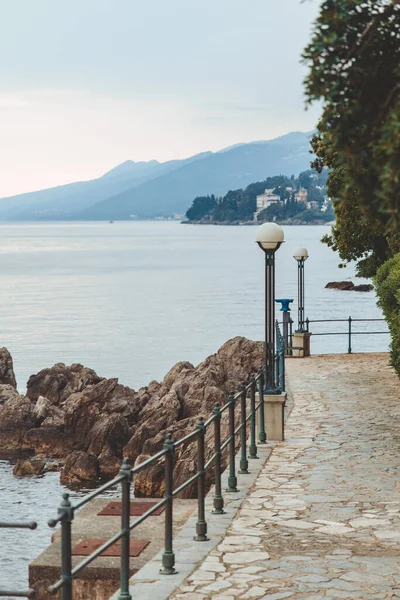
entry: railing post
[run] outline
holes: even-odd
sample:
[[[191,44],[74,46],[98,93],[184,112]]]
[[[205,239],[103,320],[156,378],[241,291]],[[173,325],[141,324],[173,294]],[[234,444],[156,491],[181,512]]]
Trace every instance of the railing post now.
[[[68,492],[67,493],[62,494],[62,500],[57,514],[61,517],[61,578],[63,581],[63,585],[61,589],[61,600],[72,600],[72,531],[73,511]]]
[[[240,431],[241,449],[240,469],[239,472],[241,474],[249,474],[248,468],[247,451],[246,445],[247,439],[246,414],[246,388],[243,384],[242,389],[240,396],[241,404],[241,427]]]
[[[214,452],[215,456],[214,463],[215,485],[214,506],[213,514],[225,514],[224,508],[224,501],[222,496],[221,481],[221,413],[219,404],[215,403],[213,411],[214,419]]]
[[[349,325],[348,332],[348,353],[351,354],[352,352],[351,342],[352,328],[352,320],[351,316],[349,316],[348,321],[348,327]]]
[[[306,332],[309,332],[309,319],[307,316],[305,323],[306,321]]]
[[[171,575],[177,572],[174,567],[175,563],[175,556],[173,550],[173,468],[174,446],[171,433],[168,433],[165,440],[163,448],[168,451],[165,455],[165,497],[167,500],[165,512],[165,532],[164,551],[162,557],[162,562],[163,568],[159,570],[161,574],[167,575]]]
[[[229,470],[228,485],[227,492],[238,492],[237,485],[237,480],[235,462],[235,397],[231,394],[228,399],[229,407],[229,450]]]
[[[275,353],[275,384],[276,388],[280,388],[280,358],[279,353],[278,351],[276,355]]]
[[[251,375],[250,401],[250,409],[251,413],[250,422],[250,439],[249,454],[249,458],[254,459],[258,458],[257,454],[256,437],[256,383],[254,375]]]
[[[281,388],[284,393],[285,390],[285,376],[286,378],[285,371],[285,356],[284,349],[282,349],[281,354],[281,379],[282,383]]]
[[[119,600],[133,600],[129,590],[130,562],[130,503],[131,481],[131,469],[126,458],[124,458],[119,473],[125,477],[121,482],[122,494],[121,527],[121,529],[124,535],[121,539],[120,583]]]
[[[259,443],[264,444],[266,443],[265,423],[264,402],[264,374],[263,367],[260,367],[258,372],[259,372],[258,386],[260,407],[259,405]]]
[[[293,354],[293,349],[292,351],[293,345],[293,321],[290,317],[289,326],[289,337],[290,335],[289,349],[288,354],[291,355]]]
[[[198,436],[198,457],[197,461],[198,481],[198,519],[196,525],[196,535],[194,538],[195,541],[206,541],[210,538],[207,537],[207,524],[205,518],[205,455],[204,445],[205,437],[205,429],[203,417],[199,417],[196,427],[199,433]]]

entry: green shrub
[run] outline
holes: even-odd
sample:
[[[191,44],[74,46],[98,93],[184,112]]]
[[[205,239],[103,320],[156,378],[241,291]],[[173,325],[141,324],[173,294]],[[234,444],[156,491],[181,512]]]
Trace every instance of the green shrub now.
[[[378,304],[382,309],[388,324],[391,336],[391,364],[394,368],[400,377],[400,252],[392,258],[385,262],[378,270],[374,278],[375,285],[378,298]]]

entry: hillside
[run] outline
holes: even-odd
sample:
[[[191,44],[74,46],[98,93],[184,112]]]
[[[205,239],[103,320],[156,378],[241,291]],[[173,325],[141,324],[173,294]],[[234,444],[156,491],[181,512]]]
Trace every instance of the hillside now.
[[[206,155],[203,159],[192,162],[122,193],[109,198],[82,211],[77,215],[77,219],[97,220],[116,219],[168,217],[176,213],[181,214],[186,212],[194,197],[210,194],[222,195],[230,189],[242,188],[254,181],[261,180],[278,173],[286,175],[297,175],[308,167],[310,162],[309,145],[310,134],[295,132],[270,141],[242,144],[221,152]]]
[[[133,218],[148,219],[159,217],[167,218],[187,211],[194,197],[212,194],[223,195],[230,189],[244,188],[253,181],[262,180],[277,173],[295,176],[310,165],[309,140],[311,134],[296,132],[268,141],[238,144],[215,153],[205,152],[183,160],[174,160],[163,163],[153,160],[146,162],[125,161],[102,176],[90,181],[74,183],[43,190],[0,199],[0,220],[121,220]]]
[[[329,222],[335,219],[332,203],[328,196],[326,184],[329,170],[325,169],[320,173],[310,169],[303,172],[297,177],[290,177],[279,175],[268,177],[263,181],[250,184],[244,189],[231,190],[222,197],[211,195],[196,197],[186,213],[187,223],[214,224],[239,224],[251,222],[258,223],[271,221],[288,224],[307,224]]]
[[[0,199],[0,220],[63,220],[74,219],[81,210],[109,197],[134,188],[153,178],[178,168],[184,164],[202,158],[204,153],[185,160],[174,160],[163,163],[157,161],[141,162],[127,161],[109,171],[99,178],[85,182],[74,183],[6,198]]]

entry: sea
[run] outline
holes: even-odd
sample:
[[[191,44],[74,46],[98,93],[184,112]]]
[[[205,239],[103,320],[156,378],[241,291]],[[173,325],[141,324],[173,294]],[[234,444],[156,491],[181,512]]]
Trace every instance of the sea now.
[[[134,221],[130,222],[23,223],[0,225],[0,343],[12,352],[19,393],[24,393],[29,376],[56,363],[81,363],[105,377],[118,377],[120,383],[137,389],[153,380],[160,381],[177,361],[187,360],[196,365],[231,338],[239,335],[262,341],[264,332],[264,255],[255,241],[256,227],[188,225],[173,221]],[[310,320],[339,319],[344,322],[311,323],[310,330],[315,334],[311,339],[311,353],[335,353],[348,352],[347,319],[382,319],[374,292],[363,293],[325,289],[329,281],[353,280],[356,284],[366,281],[356,278],[354,265],[339,269],[340,258],[319,240],[331,229],[326,226],[292,226],[284,228],[285,241],[276,254],[276,298],[293,298],[292,317],[297,327],[297,264],[292,255],[300,245],[308,248],[309,258],[305,264],[305,313]],[[0,521],[34,519],[39,523],[36,531],[0,529],[0,588],[27,586],[28,564],[50,543],[51,532],[46,521],[55,515],[62,491],[58,473],[20,479],[12,476],[12,461],[0,460]],[[357,321],[352,324],[354,334],[352,344],[353,352],[388,351],[389,338],[384,321]],[[78,497],[84,490],[72,493]]]

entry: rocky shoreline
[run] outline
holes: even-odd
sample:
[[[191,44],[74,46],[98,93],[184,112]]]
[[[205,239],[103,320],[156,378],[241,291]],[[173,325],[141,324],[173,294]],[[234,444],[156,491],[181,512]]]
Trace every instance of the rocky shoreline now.
[[[86,485],[113,478],[118,473],[123,457],[127,458],[131,466],[139,464],[161,449],[168,431],[176,440],[193,431],[199,416],[206,418],[211,414],[215,403],[225,404],[228,393],[236,390],[262,362],[263,346],[261,342],[252,342],[240,336],[228,341],[214,354],[195,367],[188,362],[178,362],[167,374],[162,382],[153,381],[136,391],[118,383],[118,379],[106,379],[99,376],[91,369],[79,364],[68,366],[60,363],[29,377],[25,396],[17,393],[12,357],[6,348],[0,349],[0,431],[3,455],[19,457],[14,469],[14,475],[38,475],[48,471],[61,470],[61,482],[67,485]],[[164,465],[162,460],[137,476],[134,482],[136,496],[161,496],[164,492],[163,476]],[[196,444],[183,444],[175,456],[175,485],[179,486],[196,471]],[[206,461],[213,454],[211,428],[206,435]],[[226,437],[228,430],[227,413],[223,415],[220,432]],[[195,485],[187,487],[182,497],[194,497]],[[224,466],[228,458],[223,455]]]

